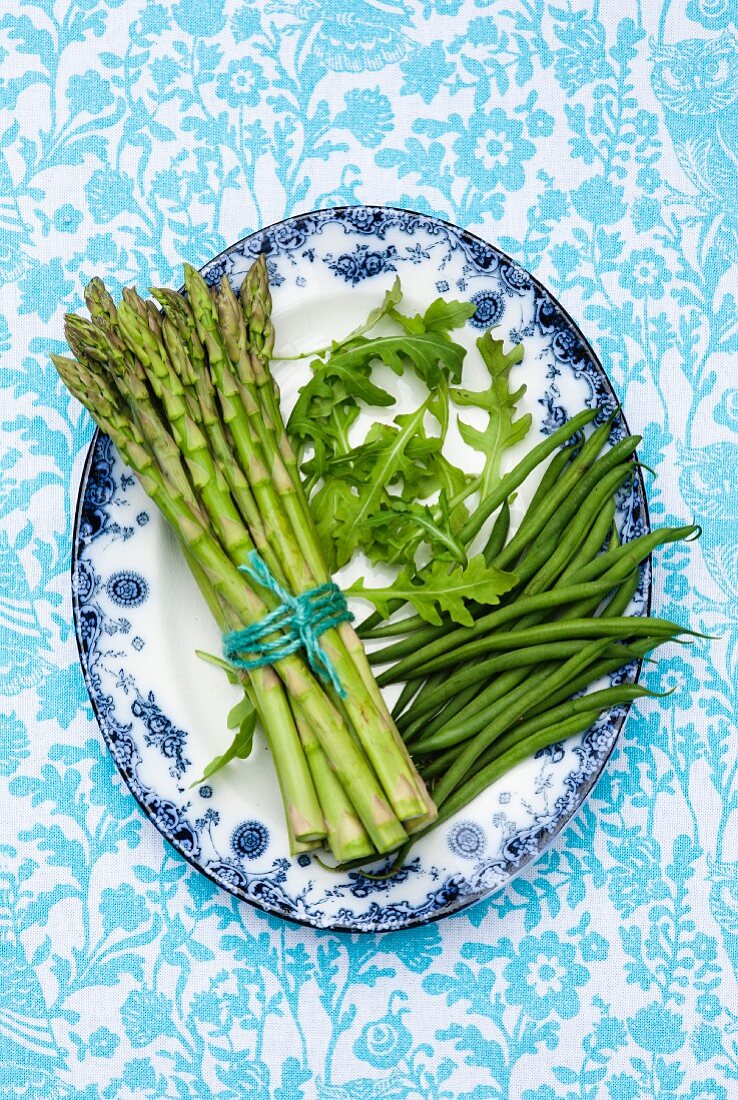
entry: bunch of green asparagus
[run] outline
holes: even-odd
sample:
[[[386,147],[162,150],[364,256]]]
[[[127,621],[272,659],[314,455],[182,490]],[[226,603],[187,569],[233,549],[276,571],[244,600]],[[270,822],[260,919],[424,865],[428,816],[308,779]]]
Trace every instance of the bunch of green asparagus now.
[[[279,393],[269,368],[274,338],[266,265],[262,256],[250,268],[236,297],[227,277],[213,290],[192,267],[185,267],[186,296],[167,289],[153,290],[154,302],[127,288],[117,306],[99,279],[93,279],[84,294],[91,318],[68,314],[64,331],[75,358],[52,357],[62,380],[111,439],[175,533],[191,570],[224,634],[259,622],[280,604],[276,595],[239,569],[256,550],[278,584],[296,596],[330,581],[280,408]],[[365,859],[400,848],[410,833],[429,826],[437,811],[383,701],[359,639],[348,621],[323,632],[319,641],[346,692],[340,695],[316,675],[299,651],[266,666],[236,672],[262,723],[278,773],[292,852],[327,845],[339,863]]]

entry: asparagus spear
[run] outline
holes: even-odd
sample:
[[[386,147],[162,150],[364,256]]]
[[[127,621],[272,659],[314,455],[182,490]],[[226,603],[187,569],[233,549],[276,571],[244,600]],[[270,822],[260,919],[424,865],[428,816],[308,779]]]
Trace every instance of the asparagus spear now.
[[[184,385],[189,389],[196,413],[210,442],[215,460],[223,472],[241,516],[249,528],[256,548],[273,570],[273,555],[266,536],[259,512],[248,482],[239,465],[233,461],[232,449],[220,419],[214,392],[209,384],[204,352],[196,332],[188,323],[191,313],[186,302],[174,292],[163,290],[157,292],[164,305],[166,315],[162,327],[162,335],[170,359]]]

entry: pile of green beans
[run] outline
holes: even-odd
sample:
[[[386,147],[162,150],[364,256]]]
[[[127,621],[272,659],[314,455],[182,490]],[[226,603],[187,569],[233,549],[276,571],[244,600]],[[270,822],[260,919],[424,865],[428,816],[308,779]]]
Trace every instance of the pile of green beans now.
[[[379,685],[404,684],[392,715],[439,809],[439,822],[453,815],[509,769],[541,749],[586,731],[605,710],[626,706],[649,691],[628,681],[579,696],[600,679],[644,658],[661,644],[695,632],[667,620],[626,614],[650,555],[659,546],[700,535],[698,526],[665,527],[621,544],[615,522],[617,495],[636,473],[638,436],[626,436],[605,450],[614,423],[609,419],[583,440],[577,434],[595,414],[581,414],[529,453],[501,482],[497,490],[475,510],[461,535],[469,546],[488,518],[497,513],[483,552],[487,562],[516,573],[518,584],[493,610],[472,604],[473,626],[459,627],[448,620],[435,627],[413,614],[384,624],[374,613],[358,631],[364,639],[387,642],[369,655],[372,665],[384,667],[377,678]],[[518,529],[510,536],[510,497],[527,476],[553,454]]]

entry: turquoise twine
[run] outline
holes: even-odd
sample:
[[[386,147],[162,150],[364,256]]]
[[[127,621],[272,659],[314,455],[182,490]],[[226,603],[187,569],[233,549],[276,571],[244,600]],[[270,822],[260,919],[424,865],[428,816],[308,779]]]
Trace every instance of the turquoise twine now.
[[[346,692],[330,659],[317,641],[323,632],[353,618],[341,589],[333,582],[326,583],[297,596],[293,596],[280,585],[256,551],[252,551],[248,557],[249,564],[239,566],[239,570],[247,574],[254,581],[273,592],[280,600],[280,606],[268,613],[262,620],[246,628],[229,632],[223,636],[224,656],[233,667],[249,670],[267,666],[304,649],[309,665],[322,680],[332,685],[341,698],[345,698]]]

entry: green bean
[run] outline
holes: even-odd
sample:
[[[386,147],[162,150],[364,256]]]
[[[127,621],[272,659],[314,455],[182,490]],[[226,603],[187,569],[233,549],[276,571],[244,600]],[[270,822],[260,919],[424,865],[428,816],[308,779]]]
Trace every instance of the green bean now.
[[[555,642],[577,638],[587,639],[609,637],[621,638],[641,636],[647,633],[657,634],[682,633],[697,635],[695,632],[667,620],[634,616],[619,616],[607,618],[559,620],[500,634],[490,634],[460,647],[450,654],[446,653],[425,662],[413,671],[418,673],[427,674],[491,651],[537,644],[541,642]],[[404,679],[404,674],[398,672],[400,666],[396,665],[380,675],[376,680],[381,686]]]
[[[582,411],[531,450],[510,472],[503,477],[493,493],[480,503],[460,532],[459,540],[465,545],[469,545],[487,520],[537,466],[562,444],[573,436],[594,419],[598,409]]]
[[[423,687],[414,701],[411,708],[397,719],[397,726],[406,741],[412,735],[410,731],[421,713],[426,714],[426,699],[429,694],[435,692],[439,684],[447,683],[449,678],[448,673],[444,671],[428,677],[423,683]],[[438,710],[439,707],[453,698],[453,694],[446,691],[445,698],[435,705],[434,710]],[[423,721],[428,720],[424,717]]]
[[[523,596],[552,588],[582,544],[595,518],[597,509],[631,474],[632,464],[622,464],[604,476],[593,492],[574,512],[573,517],[562,509],[555,523],[550,524],[545,539],[536,539],[524,554],[522,560],[512,567],[521,581],[527,582],[522,590]]]
[[[380,626],[383,621],[384,616],[380,612],[375,610],[355,628],[358,636],[363,639],[369,637],[374,629]]]
[[[405,738],[408,742],[421,729],[425,739],[443,729],[449,719],[466,708],[468,713],[481,709],[513,688],[527,677],[529,681],[537,674],[537,670],[524,671],[508,673],[506,677],[500,676],[481,690],[470,688],[463,690],[432,721],[428,721],[428,711],[420,703],[420,697],[405,716]],[[460,676],[462,684],[483,677],[486,663],[497,658],[482,658],[461,666],[458,672],[453,673],[454,683],[458,684]],[[633,590],[633,579],[638,584],[638,575],[636,570],[634,576],[624,582],[624,592],[621,596],[621,603],[615,603],[616,594],[610,606],[618,613],[629,605]],[[605,595],[604,588],[609,592],[618,578],[605,576],[593,602],[592,613]],[[519,620],[518,626],[526,628],[539,622],[542,616],[538,614],[531,614]],[[438,681],[445,684],[448,678],[437,672]],[[565,611],[563,618],[572,617],[572,606]],[[432,689],[423,689],[422,695],[424,699],[430,695]],[[573,644],[564,642],[556,648]]]
[[[589,726],[583,725],[587,715],[579,716],[579,723],[574,720],[544,730],[512,748],[503,756],[489,764],[451,794],[439,809],[438,817],[432,825],[414,835],[399,849],[389,870],[381,876],[372,876],[388,880],[401,869],[413,845],[431,830],[451,818],[504,774],[542,749],[582,732]],[[643,689],[634,687],[617,689],[621,696],[607,706],[623,705],[648,693]]]
[[[420,729],[425,729],[428,722],[428,715],[424,712],[422,720],[419,720],[420,711],[423,706],[423,700],[420,696],[414,702],[412,708],[405,714],[400,716],[397,722],[398,729],[406,742],[410,741]],[[424,688],[427,686],[429,692],[435,688],[440,681],[447,681],[448,677],[445,672],[430,677],[425,681]],[[448,705],[452,708],[449,714],[455,714],[460,707],[456,704],[462,694],[451,695],[448,699]]]
[[[477,664],[467,664],[461,671],[461,681],[455,669],[451,674],[438,673],[432,680],[440,684],[446,685],[449,678],[453,679],[454,689],[458,694],[449,701],[447,687],[436,687],[429,678],[413,702],[411,710],[405,715],[405,720],[399,718],[398,727],[404,731],[405,740],[410,741],[415,733],[422,729],[425,734],[433,732],[464,707],[478,692],[477,680],[479,676],[484,674],[484,669],[477,673],[473,671]],[[446,705],[441,713],[428,726],[428,719],[446,700]],[[426,698],[431,691],[430,704]]]
[[[619,617],[625,614],[638,589],[640,578],[640,571],[636,567],[629,576],[602,609],[602,617]]]
[[[430,789],[430,781],[445,772],[450,764],[453,760],[458,750],[455,745],[435,756],[424,763],[416,764],[423,780]]]
[[[572,487],[576,482],[571,473],[570,461],[572,457],[577,457],[576,453],[578,449],[576,445],[571,445],[560,452],[554,459],[531,502],[528,507],[516,534],[520,532],[525,535],[531,525],[537,517],[538,510],[549,497],[551,492],[559,489],[564,473],[568,476]],[[584,455],[585,462],[593,461],[596,456],[591,453],[591,449],[598,446],[598,440],[603,443],[604,428],[600,428],[601,435],[584,444],[590,449]],[[551,527],[551,523],[547,523],[544,529],[547,534]],[[540,491],[545,488],[545,493]]]
[[[478,759],[477,768],[481,770],[515,746],[546,729],[559,728],[563,725],[572,726],[572,733],[564,734],[550,744],[588,729],[601,713],[601,708],[593,707],[590,702],[589,709],[584,708],[574,709],[569,713],[564,706],[527,722],[518,724],[492,744]],[[422,769],[422,776],[426,782],[442,774],[450,764],[455,750],[450,749]],[[575,701],[584,702],[588,697]]]
[[[479,667],[485,663],[485,658],[478,658],[430,676],[406,715],[404,724],[401,718],[399,728],[405,730],[404,737],[408,741],[421,730],[424,735],[430,735],[480,695],[480,681],[485,671]],[[436,690],[439,684],[445,685],[434,696],[438,699],[443,692],[446,702],[441,712],[431,719],[433,711],[437,712],[442,701],[431,707],[426,704],[427,697]],[[544,618],[544,614],[536,614],[519,620],[518,625],[532,625]],[[530,673],[525,670],[519,673],[510,673],[507,679],[512,687]],[[452,683],[452,693],[449,699],[449,687]],[[462,683],[458,678],[459,673],[462,677]]]
[[[614,515],[615,501],[609,500],[595,522],[591,531],[580,548],[576,551],[573,558],[582,566],[592,560],[601,548],[609,526],[608,517]],[[561,593],[569,587],[566,582],[570,573],[571,561],[547,589],[548,592]],[[533,613],[529,613],[517,620],[513,620],[515,629],[526,627],[544,620],[547,616],[547,611]],[[585,617],[574,613],[572,609],[577,604],[573,603],[561,612],[558,607],[552,610],[559,610],[559,614],[554,616],[563,619]],[[612,576],[605,574],[601,579],[616,584],[622,579],[614,570]],[[583,590],[580,598],[587,598],[588,604],[592,602],[592,592],[588,593]],[[602,598],[602,594],[594,593],[594,605],[598,606]],[[524,591],[516,597],[518,604],[528,594]],[[479,624],[484,621],[484,616],[477,620]],[[493,622],[492,629],[496,629]]]
[[[520,528],[524,528],[530,517],[547,497],[549,493],[559,481],[562,474],[578,447],[576,442],[561,449],[553,458],[542,478],[527,508],[526,513],[521,522]]]
[[[613,529],[607,550],[613,550],[621,545],[621,541],[619,531],[615,520],[613,523]]]
[[[600,712],[589,710],[566,721],[549,726],[513,745],[504,753],[481,769],[469,780],[455,789],[440,808],[436,826],[454,815],[499,778],[518,764],[528,759],[540,750],[583,732],[593,723],[592,715]],[[635,687],[628,689],[619,689],[619,695],[608,706],[624,705],[648,693],[644,689]]]
[[[539,647],[549,649],[548,660],[517,676],[499,677],[477,694],[457,716],[455,722],[428,725],[423,737],[413,745],[413,752],[417,755],[455,746],[474,736],[484,725],[498,718],[530,688],[538,685],[556,670],[561,668],[563,659],[572,658],[585,648],[581,642],[568,644],[560,643],[555,647]],[[580,674],[575,686],[562,685],[558,698],[566,698],[575,691],[594,682],[607,672],[614,671],[644,655],[643,645],[636,644],[613,644],[603,650],[604,659]],[[543,704],[538,710],[545,710],[548,704]],[[648,649],[657,644],[649,641]]]
[[[403,737],[415,752],[413,740],[418,733],[422,733],[423,737],[429,736],[437,730],[445,725],[469,704],[479,694],[479,687],[476,683],[461,690],[450,698],[442,710],[431,719],[430,714],[426,712],[422,714],[414,715],[412,721],[403,732]]]
[[[509,501],[505,500],[496,519],[487,542],[483,550],[484,561],[489,565],[501,551],[504,546],[509,532],[510,522],[510,508]]]
[[[610,644],[607,640],[599,640],[585,645],[579,653],[571,658],[536,685],[521,692],[515,701],[511,701],[504,714],[499,715],[481,729],[468,741],[442,778],[433,793],[434,801],[439,808],[472,767],[479,756],[490,744],[536,705],[551,697],[559,688],[573,679],[596,660]],[[457,729],[460,736],[463,728],[460,724]]]
[[[631,475],[633,465],[627,464],[623,466],[619,466],[606,475],[584,503],[566,531],[561,537],[558,545],[539,570],[530,580],[524,591],[532,595],[549,588],[561,573],[580,547],[605,505],[612,502],[613,495]]]
[[[688,538],[700,530],[699,525],[687,525],[680,527],[671,527],[661,528],[611,549],[605,554],[596,558],[570,579],[572,583],[583,583],[599,577],[613,566],[625,561],[635,565],[642,561],[659,546]]]
[[[524,580],[528,580],[534,571],[530,568],[530,559],[534,555],[538,555],[536,562],[546,562],[548,556],[557,548],[560,536],[560,526],[558,521],[557,524],[548,526],[546,530],[546,538],[543,543],[544,553],[539,553],[539,545],[538,541],[533,542],[528,548],[522,559],[522,569],[520,563],[516,563],[516,571]],[[583,564],[590,562],[602,547],[606,531],[601,538],[593,547],[587,540],[575,554],[575,560]],[[562,573],[562,577],[568,576],[571,571],[570,563]],[[527,514],[521,524],[521,529],[525,527],[529,517]],[[615,504],[614,500],[609,504],[615,516]],[[550,533],[553,528],[553,538],[550,537]]]
[[[539,571],[555,551],[561,540],[561,528],[557,525],[551,524],[543,536],[534,540],[522,553],[516,562],[506,567],[515,573],[519,583],[513,591],[513,596],[519,595],[525,583]]]
[[[427,621],[417,614],[413,614],[391,623],[384,623],[379,626],[365,630],[361,628],[360,637],[364,640],[374,640],[407,635],[419,631],[431,638],[437,635],[441,628],[429,625]],[[418,634],[413,640],[413,644],[418,644]]]
[[[423,683],[423,678],[416,678],[407,680],[391,712],[392,717],[396,720],[409,705],[422,687]]]
[[[457,713],[453,722],[442,721],[429,724],[423,736],[412,745],[413,755],[420,756],[451,748],[458,754],[458,746],[474,737],[478,730],[477,716],[483,713],[485,722],[489,722],[505,714],[511,705],[529,690],[540,684],[554,671],[561,666],[560,662],[551,661],[532,667],[521,667],[498,676],[480,693],[468,701],[465,707]]]
[[[555,661],[534,667],[524,666],[504,673],[497,677],[480,692],[472,694],[470,689],[463,693],[465,701],[462,707],[448,708],[450,714],[445,710],[432,721],[424,726],[423,738],[413,744],[413,753],[435,752],[451,744],[456,745],[460,743],[454,734],[450,739],[445,732],[448,727],[454,725],[448,719],[453,717],[458,721],[460,716],[466,717],[486,708],[496,707],[495,714],[504,712],[509,703],[511,697],[515,698],[521,684],[536,684],[555,667]]]
[[[586,538],[570,560],[556,582],[557,586],[565,582],[580,569],[589,564],[600,553],[609,533],[614,529],[613,534],[616,534],[617,530],[614,526],[614,518],[616,506],[614,498],[605,503]]]
[[[618,617],[625,614],[638,588],[640,580],[640,570],[636,567],[630,573],[610,599],[602,607],[600,617]],[[595,614],[602,601],[586,599],[571,605],[567,610],[572,617],[585,618]],[[607,579],[607,573],[603,579]]]
[[[593,664],[589,670],[572,680],[570,684],[555,691],[546,702],[545,707],[538,704],[531,709],[529,717],[533,717],[547,709],[558,705],[577,692],[586,689],[604,676],[617,671],[624,666],[621,660],[619,665],[615,659],[607,659]],[[631,661],[643,659],[650,651],[674,638],[659,636],[651,636],[629,645]]]
[[[584,586],[571,585],[528,597],[520,597],[512,604],[496,608],[481,618],[471,627],[458,627],[422,647],[397,643],[370,654],[369,659],[371,664],[384,664],[408,654],[393,670],[399,673],[398,679],[404,679],[416,668],[430,659],[453,649],[457,646],[480,637],[533,611],[548,611],[584,598],[599,596],[603,599],[613,586],[606,581],[600,580]]]
[[[495,677],[484,686],[480,688],[478,668],[485,662],[483,657],[462,666],[455,666],[449,671],[435,674],[446,682],[452,678],[455,685],[457,676],[461,673],[468,674],[467,680],[471,678],[471,670],[474,670],[473,681],[455,693],[439,711],[437,704],[433,711],[424,708],[423,702],[413,706],[407,716],[407,724],[404,735],[405,739],[409,744],[420,731],[425,739],[445,727],[451,719],[483,698],[487,701],[501,697],[525,679],[530,680],[534,673],[529,665],[523,665]]]
[[[466,704],[465,717],[477,713],[502,694],[498,686],[502,678],[498,676],[494,687],[490,685],[479,692]],[[612,606],[617,610],[622,610],[629,604],[632,593],[632,579],[626,578],[623,584],[624,594],[620,590],[613,599]],[[637,647],[613,643],[612,650],[622,663],[624,656],[643,656]],[[551,668],[550,664],[542,664],[527,674],[528,681],[537,680]],[[532,614],[520,620],[517,626],[528,628],[541,620],[541,614]],[[442,730],[447,723],[435,720],[426,727],[426,735]],[[572,607],[567,607],[559,621],[574,618]],[[477,669],[485,662],[485,658],[478,658],[473,664]],[[560,641],[556,646],[557,653],[561,656],[561,648],[568,643]],[[612,667],[608,666],[608,671],[620,667],[618,663],[611,663]],[[520,675],[515,683],[519,682],[527,677]],[[620,593],[620,602],[616,603],[615,599]],[[592,607],[589,612],[593,614],[597,607]],[[600,597],[596,597],[596,602],[599,606]],[[458,713],[462,708],[456,708]]]
[[[462,667],[454,676],[453,687],[455,692],[471,686],[479,693],[479,685],[488,677],[496,673],[520,667],[535,665],[551,659],[551,644],[544,643],[503,652],[474,664]],[[432,713],[449,698],[448,683],[442,683],[427,693],[421,705],[415,704],[413,711],[417,710],[416,719]],[[559,642],[556,646],[556,659],[570,657],[582,649],[581,639]]]
[[[619,688],[608,688],[569,700],[553,708],[548,709],[514,726],[489,746],[478,760],[477,767],[482,768],[495,759],[503,755],[518,743],[541,730],[584,715],[588,716],[588,722],[582,729],[587,729],[598,716],[615,704],[611,700],[614,691],[619,692]],[[646,688],[639,687],[638,697],[649,693]]]
[[[414,732],[421,731],[423,744],[434,733],[448,724],[449,719],[472,705],[479,706],[482,699],[495,699],[530,675],[532,666],[541,662],[544,656],[541,651],[547,646],[516,650],[513,654],[500,654],[501,660],[481,660],[460,668],[454,675],[454,695],[450,700],[446,691],[446,702],[435,693],[412,711],[412,724],[407,724],[407,737],[412,738]],[[564,643],[572,647],[572,652],[581,650],[581,643]],[[494,673],[514,673],[501,684],[502,677]],[[463,677],[461,686],[457,687],[457,677]]]
[[[572,457],[578,451],[578,444],[574,443],[558,452],[553,459],[536,490],[517,530],[515,536],[521,531],[525,534],[541,506],[550,493],[559,483],[562,475]],[[552,526],[546,529],[546,542],[551,542],[554,546],[556,541],[555,536],[558,532],[558,528],[554,531]],[[496,559],[490,558],[487,564],[492,564]],[[520,565],[520,561],[515,568],[518,573]],[[529,551],[526,551],[522,557],[526,558]]]
[[[529,509],[518,530],[511,541],[513,548],[509,560],[513,560],[534,535],[538,534],[550,521],[558,508],[570,492],[572,488],[594,464],[611,431],[611,424],[609,421],[596,428],[583,443],[556,483],[552,486],[546,499],[538,503],[535,509]]]
[[[592,491],[606,474],[629,458],[641,438],[637,437],[626,437],[596,460],[586,461],[587,443],[579,454],[572,462],[556,488],[551,492],[545,504],[541,506],[529,525],[524,531],[519,530],[494,562],[499,568],[510,568],[524,548],[546,527],[547,532],[561,530],[572,516],[577,512]],[[588,442],[595,439],[598,433],[594,433]]]

